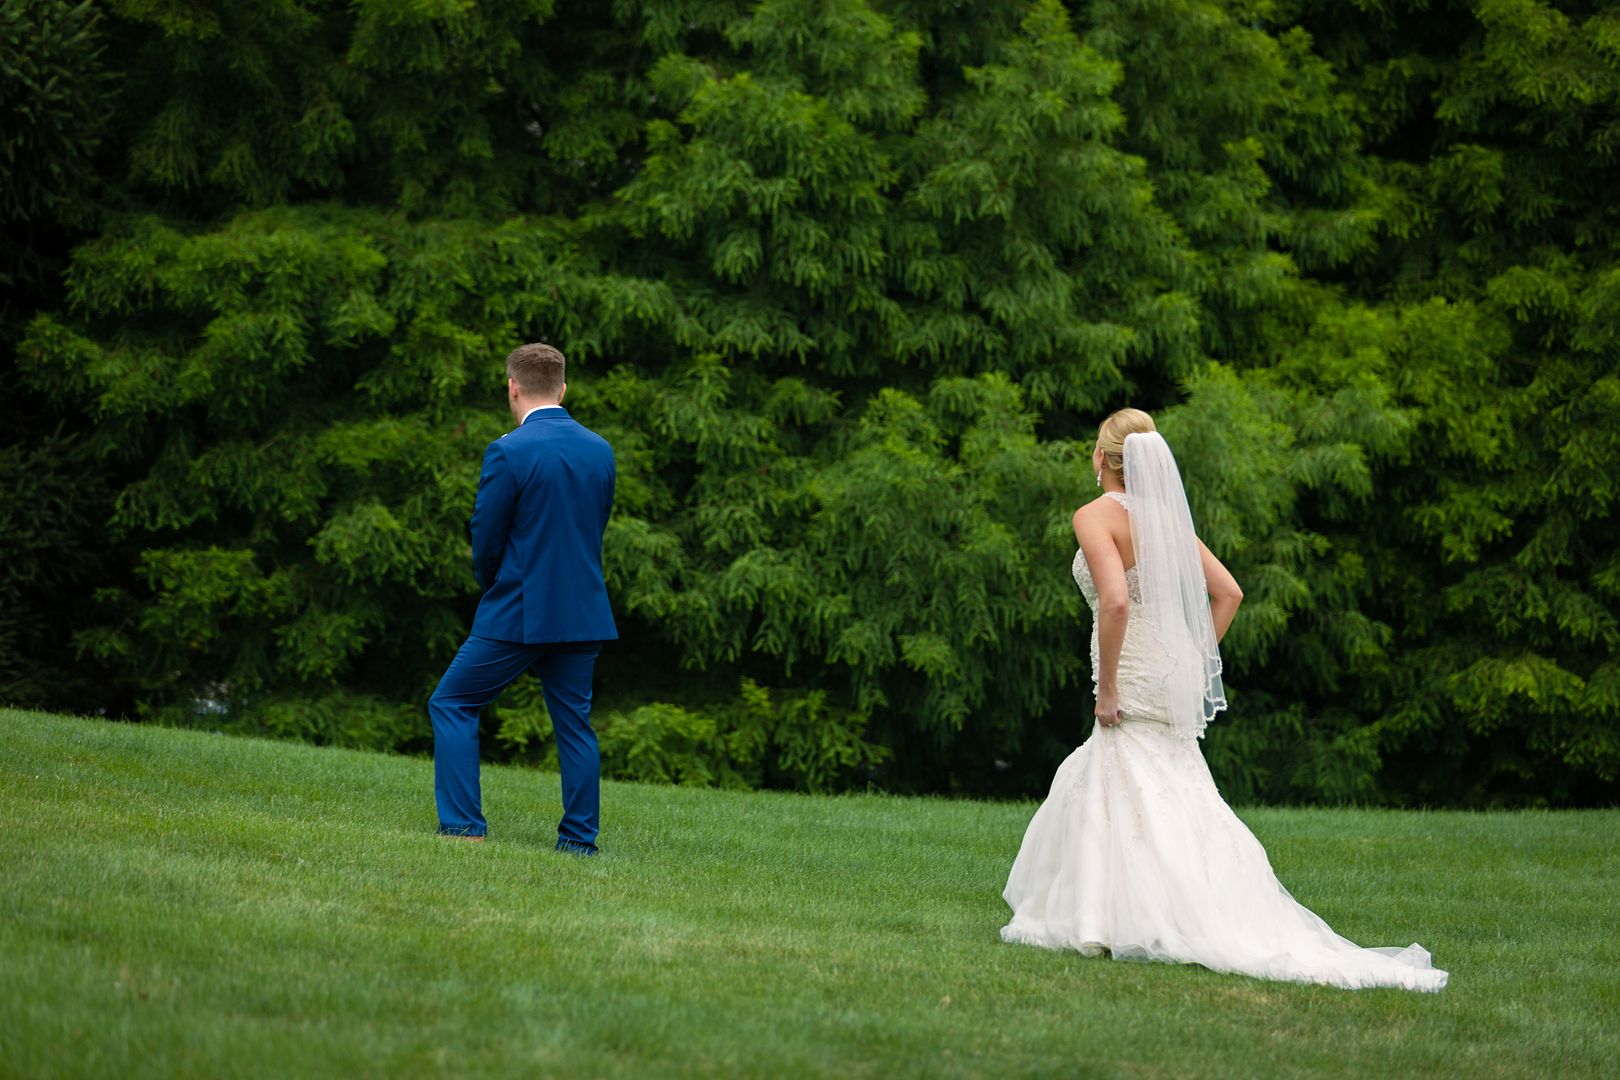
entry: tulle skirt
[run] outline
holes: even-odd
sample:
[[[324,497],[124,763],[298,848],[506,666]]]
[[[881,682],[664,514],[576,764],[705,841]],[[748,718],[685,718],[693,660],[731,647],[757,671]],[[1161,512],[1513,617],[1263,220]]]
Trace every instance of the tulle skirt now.
[[[1323,920],[1294,900],[1275,876],[1263,847],[1220,797],[1196,742],[1176,737],[1165,723],[1127,719],[1122,725],[1098,728],[1058,769],[1049,796],[1032,818],[1003,894],[1014,915],[1000,933],[1006,941],[1134,960],[1197,963],[1216,971],[1347,988],[1389,987],[1436,992],[1447,984],[1447,973],[1432,966],[1430,954],[1416,943],[1405,948],[1363,948],[1335,933]]]

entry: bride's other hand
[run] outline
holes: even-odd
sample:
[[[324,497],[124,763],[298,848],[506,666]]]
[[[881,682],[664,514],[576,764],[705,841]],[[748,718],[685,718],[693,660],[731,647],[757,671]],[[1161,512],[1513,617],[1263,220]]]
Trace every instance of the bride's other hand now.
[[[1097,723],[1105,727],[1117,726],[1123,719],[1119,712],[1118,705],[1118,690],[1099,690],[1096,695],[1095,710],[1095,715]]]

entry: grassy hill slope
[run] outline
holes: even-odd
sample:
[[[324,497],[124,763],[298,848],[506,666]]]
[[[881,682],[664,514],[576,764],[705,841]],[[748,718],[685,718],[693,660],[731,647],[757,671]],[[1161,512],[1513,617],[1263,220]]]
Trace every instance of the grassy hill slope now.
[[[1424,942],[1453,980],[1439,996],[1275,985],[1186,967],[1125,964],[1000,944],[1001,886],[1033,806],[868,796],[829,798],[605,784],[603,856],[589,861],[552,853],[558,778],[514,767],[484,770],[491,842],[478,846],[435,838],[431,762],[0,709],[0,1073],[22,1075],[684,1075],[1368,1075],[1436,1070],[1473,1076],[1600,1075],[1620,1059],[1620,951],[1615,922],[1620,883],[1620,812],[1466,814],[1257,809],[1243,812],[1290,890],[1344,934],[1367,945]]]

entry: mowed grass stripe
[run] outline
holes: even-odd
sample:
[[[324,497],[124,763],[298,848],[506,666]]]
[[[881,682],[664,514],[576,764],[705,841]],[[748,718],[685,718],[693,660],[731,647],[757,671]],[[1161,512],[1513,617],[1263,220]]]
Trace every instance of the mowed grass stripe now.
[[[1620,1057],[1620,953],[1614,927],[1620,872],[1620,812],[1491,814],[1259,809],[1243,811],[1293,893],[1348,936],[1367,944],[1425,943],[1454,980],[1440,996],[1281,985],[1175,966],[1121,964],[1000,944],[1001,887],[1033,805],[865,796],[826,798],[606,783],[602,858],[582,860],[552,853],[558,778],[518,767],[483,771],[492,841],[474,846],[435,838],[430,761],[0,710],[0,905],[0,1072],[28,1075],[542,1074],[1350,1076],[1435,1070],[1481,1076],[1604,1075]]]

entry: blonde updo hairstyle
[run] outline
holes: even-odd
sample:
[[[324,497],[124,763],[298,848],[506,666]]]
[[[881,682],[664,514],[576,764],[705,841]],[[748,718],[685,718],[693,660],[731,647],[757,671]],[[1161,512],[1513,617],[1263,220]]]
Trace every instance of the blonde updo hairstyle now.
[[[1152,417],[1144,411],[1133,408],[1126,408],[1117,411],[1108,416],[1099,427],[1097,444],[1102,450],[1106,466],[1117,473],[1123,473],[1123,451],[1126,437],[1132,434],[1155,432],[1156,428]]]

